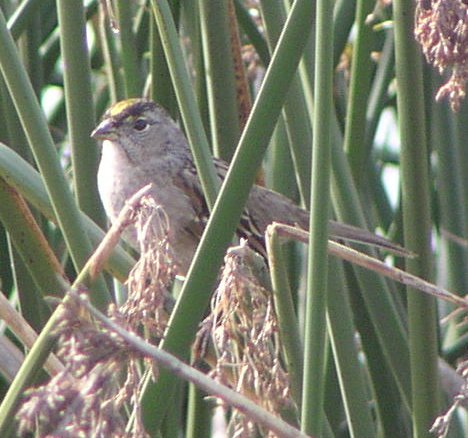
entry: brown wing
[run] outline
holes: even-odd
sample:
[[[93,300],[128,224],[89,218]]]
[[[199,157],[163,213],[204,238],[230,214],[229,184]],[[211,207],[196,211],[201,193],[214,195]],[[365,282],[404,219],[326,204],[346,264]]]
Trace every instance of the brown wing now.
[[[247,239],[251,247],[260,254],[266,257],[264,237],[266,229],[272,222],[279,222],[294,226],[298,226],[303,229],[308,230],[309,226],[309,213],[295,204],[288,198],[278,193],[254,184],[251,191],[237,230],[238,236]],[[190,227],[189,232],[199,239],[203,232],[209,217],[209,213],[195,167],[189,162],[184,170],[184,178],[178,178],[178,186],[195,200],[194,209],[197,215],[197,219]],[[330,220],[329,229],[330,237],[335,240],[340,239],[378,246],[399,255],[410,255],[407,251],[389,240],[363,229]],[[224,180],[228,166],[223,160],[215,159],[214,163],[219,177]]]
[[[296,205],[288,198],[282,195],[262,187],[254,186],[252,190],[247,204],[247,208],[250,213],[250,224],[251,228],[261,235],[261,239],[257,238],[258,242],[264,245],[263,237],[265,233],[267,226],[273,222],[279,222],[294,226],[298,226],[303,229],[309,230],[309,213]],[[375,234],[367,230],[350,225],[340,223],[333,221],[329,221],[329,234],[331,239],[350,241],[379,247],[400,256],[411,256],[412,254],[407,250],[383,237]]]
[[[174,184],[182,190],[193,201],[193,209],[195,213],[195,219],[188,225],[187,232],[190,234],[198,241],[201,237],[209,217],[209,212],[202,189],[201,185],[194,166],[191,162],[187,161],[187,164],[181,171],[184,175],[178,175],[174,180]]]

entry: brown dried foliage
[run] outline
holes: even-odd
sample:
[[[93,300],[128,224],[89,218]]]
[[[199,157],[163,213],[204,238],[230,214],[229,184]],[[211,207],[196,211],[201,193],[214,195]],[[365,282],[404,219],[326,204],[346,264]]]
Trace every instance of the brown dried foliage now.
[[[468,2],[464,0],[419,0],[416,9],[416,18],[415,35],[422,48],[424,54],[428,62],[438,69],[440,73],[450,71],[450,78],[438,91],[435,100],[448,99],[453,111],[458,111],[460,105],[466,94],[465,86],[468,79]]]
[[[19,422],[19,435],[25,435],[33,431],[37,437],[53,436],[68,437],[82,436],[147,437],[141,420],[140,403],[144,369],[142,358],[114,332],[91,318],[79,301],[88,299],[83,289],[78,300],[75,292],[71,292],[61,306],[61,316],[56,330],[59,348],[57,353],[66,366],[65,370],[51,379],[47,384],[28,391],[26,398],[17,415]],[[128,278],[128,301],[120,308],[110,305],[108,312],[111,319],[127,330],[153,339],[161,337],[167,323],[167,315],[164,309],[168,289],[174,277],[174,266],[167,240],[169,230],[166,216],[150,197],[143,197],[134,214],[140,244],[141,256]],[[130,417],[134,418],[130,429],[126,428]]]
[[[251,399],[266,410],[279,416],[282,410],[292,405],[287,374],[284,369],[280,357],[281,350],[278,333],[277,320],[272,301],[272,294],[259,283],[257,275],[248,261],[251,251],[244,241],[239,247],[231,248],[226,255],[224,267],[219,285],[212,299],[211,313],[202,326],[200,336],[205,336],[207,331],[210,333],[216,356],[216,362],[210,373],[215,380],[232,388]],[[233,410],[229,426],[229,435],[239,437],[257,436],[258,427],[238,411]]]

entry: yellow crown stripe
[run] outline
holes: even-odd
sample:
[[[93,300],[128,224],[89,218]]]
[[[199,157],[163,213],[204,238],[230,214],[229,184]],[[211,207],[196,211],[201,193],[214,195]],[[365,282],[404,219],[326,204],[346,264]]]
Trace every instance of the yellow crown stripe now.
[[[130,107],[141,101],[141,99],[137,98],[131,98],[116,103],[108,110],[108,114],[112,117],[116,116],[120,114]]]

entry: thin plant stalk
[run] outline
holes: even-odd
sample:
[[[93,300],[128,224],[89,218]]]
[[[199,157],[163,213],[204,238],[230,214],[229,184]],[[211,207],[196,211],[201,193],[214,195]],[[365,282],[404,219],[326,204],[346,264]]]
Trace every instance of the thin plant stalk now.
[[[359,269],[354,269],[360,286],[360,290],[366,306],[362,311],[369,312],[369,316],[374,324],[373,328],[367,327],[376,331],[383,352],[395,379],[407,408],[411,406],[411,386],[409,372],[409,348],[405,324],[401,319],[390,290],[390,285],[380,276],[370,272],[364,272]],[[366,223],[348,163],[341,145],[342,143],[341,134],[336,126],[334,137],[332,158],[333,164],[332,190],[334,207],[340,221],[362,227],[366,227]]]
[[[187,357],[187,351],[192,340],[198,324],[208,303],[210,294],[217,277],[222,258],[238,223],[249,192],[284,101],[292,77],[297,67],[304,45],[303,36],[310,30],[312,4],[309,0],[297,0],[292,9],[253,109],[242,136],[232,163],[222,187],[218,200],[203,235],[169,324],[169,328],[163,341],[163,347],[180,357]],[[160,403],[155,407],[155,401],[160,400],[163,395],[167,398],[173,386],[172,376],[163,371],[155,388],[145,394],[144,409],[148,409],[148,429],[157,430],[164,413],[168,406]]]
[[[292,81],[288,95],[283,110],[283,115],[288,136],[291,154],[293,161],[295,170],[295,174],[302,204],[307,207],[310,200],[310,169],[312,136],[310,119],[307,115],[306,106],[299,76],[297,72]],[[261,2],[262,13],[268,40],[271,52],[276,44],[286,17],[286,13],[281,2],[272,2],[267,0]]]
[[[8,20],[8,27],[14,40],[18,39],[25,29],[29,21],[32,17],[37,11],[37,7],[41,4],[41,0],[30,0],[26,1],[23,1],[17,8]]]
[[[431,224],[427,146],[423,92],[423,80],[421,55],[414,37],[414,2],[410,0],[395,0],[393,4],[395,33],[396,74],[399,90],[397,96],[399,115],[399,127],[401,142],[402,194],[405,247],[418,254],[417,258],[407,260],[406,267],[409,272],[430,280],[433,268],[430,244],[431,234]],[[437,361],[438,351],[436,320],[436,304],[434,299],[417,293],[414,289],[408,287],[408,309],[411,375],[413,424],[413,433],[415,437],[431,437],[429,430],[437,413],[439,402],[439,395]]]
[[[155,20],[150,16],[150,70],[151,81],[150,90],[150,95],[152,100],[158,103],[166,109],[175,120],[177,117],[176,101],[173,86],[161,41]]]
[[[125,93],[126,98],[137,97],[142,95],[142,79],[138,53],[136,47],[135,35],[133,31],[133,10],[136,5],[128,0],[118,0],[116,3],[116,8],[119,24],[119,32],[121,47],[121,55]]]
[[[209,436],[211,423],[212,413],[214,407],[210,406],[210,401],[206,399],[206,394],[201,391],[194,385],[190,383],[188,390],[187,415],[186,438],[196,438],[204,436]]]
[[[286,368],[288,372],[290,380],[292,395],[298,406],[300,407],[302,395],[303,355],[303,347],[299,331],[297,317],[295,313],[291,292],[288,280],[288,276],[279,237],[276,231],[275,225],[271,225],[268,229],[266,237],[266,242],[273,294],[280,332],[281,342],[283,346]]]
[[[357,0],[338,0],[335,2],[334,15],[334,27],[335,31],[334,36],[334,66],[338,65],[339,61],[348,41],[350,31],[353,25]]]
[[[348,296],[343,290],[345,286],[345,277],[342,263],[335,259],[330,259],[329,286],[329,291],[327,311],[327,325],[334,358],[339,381],[349,429],[351,437],[370,438],[377,436],[373,422],[367,394],[367,387],[364,377],[364,370],[359,361],[359,353],[355,338],[355,329]]]
[[[34,156],[42,175],[54,209],[58,222],[76,269],[79,270],[84,264],[91,251],[91,245],[84,230],[77,206],[70,191],[62,169],[44,116],[40,108],[29,80],[19,59],[14,42],[6,27],[6,23],[3,15],[0,11],[0,68],[20,118]],[[109,301],[109,294],[104,282],[100,279],[94,286],[92,297],[93,301],[101,307]]]
[[[124,98],[125,96],[125,92],[123,78],[120,69],[119,55],[116,46],[116,38],[109,22],[110,18],[105,12],[104,3],[101,3],[99,10],[99,21],[100,41],[106,74],[108,81],[107,85],[109,89],[110,101],[114,103]]]
[[[234,67],[232,57],[231,38],[229,26],[228,2],[213,0],[202,0],[200,4],[200,20],[203,49],[203,57],[207,74],[207,88],[212,144],[215,155],[229,162],[232,157],[239,138],[239,120]]]
[[[333,67],[333,4],[326,0],[319,0],[317,4],[316,20],[315,81],[315,105],[321,110],[314,113],[311,191],[311,212],[309,229],[315,231],[310,234],[308,258],[307,293],[306,306],[303,390],[301,425],[302,431],[314,435],[320,436],[322,432],[324,396],[324,381],[326,334],[325,324],[327,292],[328,255],[327,257],[328,225],[330,206],[331,142]]]
[[[94,140],[89,136],[95,124],[94,108],[91,87],[91,73],[89,57],[86,41],[86,27],[84,7],[81,2],[69,2],[65,0],[58,0],[57,5],[60,31],[61,49],[63,61],[66,66],[64,70],[64,84],[67,106],[67,114],[68,130],[72,154],[73,177],[74,189],[79,207],[99,225],[105,226],[106,220],[98,194],[96,179],[99,157],[99,151]]]
[[[198,111],[190,79],[186,68],[175,25],[170,8],[166,0],[157,1],[151,0],[152,8],[159,32],[175,91],[187,135],[192,151],[207,203],[210,209],[213,207],[219,186],[219,181],[213,164],[208,142],[199,111]]]
[[[63,269],[53,253],[44,236],[23,198],[10,186],[6,183],[4,179],[0,178],[0,199],[2,207],[0,210],[0,218],[24,263],[30,272],[32,278],[42,295],[42,298],[51,294],[57,296],[64,294],[63,283],[64,274]]]
[[[366,110],[370,90],[371,76],[373,72],[372,65],[371,52],[374,40],[374,33],[370,25],[366,23],[366,18],[372,10],[375,5],[375,0],[358,0],[357,5],[355,27],[356,25],[356,37],[354,45],[350,87],[346,118],[346,124],[344,140],[344,148],[347,153],[352,173],[358,187],[362,185],[363,181],[363,174],[368,158],[365,147],[366,117]]]
[[[257,53],[264,66],[268,66],[270,59],[270,55],[267,43],[263,35],[259,30],[256,24],[240,0],[234,0],[234,5],[237,18],[241,28],[245,33],[248,37],[252,45],[254,46]]]

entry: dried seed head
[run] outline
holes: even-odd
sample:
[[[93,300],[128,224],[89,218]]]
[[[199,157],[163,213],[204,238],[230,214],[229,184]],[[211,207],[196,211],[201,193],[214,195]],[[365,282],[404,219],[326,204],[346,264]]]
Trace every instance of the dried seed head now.
[[[229,250],[225,258],[225,264],[219,285],[212,299],[210,315],[202,325],[201,337],[205,337],[208,328],[211,332],[211,336],[217,360],[210,373],[215,380],[229,386],[253,400],[268,411],[279,415],[283,408],[292,404],[289,391],[289,381],[280,359],[280,347],[276,316],[273,306],[271,293],[260,284],[249,260],[252,256],[246,243],[242,242],[240,246]],[[258,431],[256,426],[239,412],[234,411],[231,416],[230,426],[233,436],[252,436]]]
[[[468,2],[464,0],[418,0],[416,11],[416,18],[415,35],[422,48],[424,54],[428,62],[438,69],[440,73],[451,71],[450,79],[438,90],[436,100],[448,98],[453,111],[457,111],[466,94],[465,85],[468,78]]]
[[[430,431],[435,434],[439,438],[445,438],[448,434],[452,419],[458,407],[468,405],[468,360],[465,356],[464,360],[460,361],[455,371],[462,377],[463,382],[457,394],[453,398],[452,404],[445,413],[437,417]],[[462,333],[468,325],[468,313],[466,309],[460,307],[453,311],[443,319],[442,324],[446,323],[450,320]]]
[[[165,303],[169,295],[168,287],[172,284],[176,271],[173,254],[169,240],[169,221],[165,213],[155,202],[152,197],[142,197],[141,206],[137,212],[136,225],[138,240],[140,247],[140,258],[131,272],[127,281],[129,295],[127,301],[121,308],[122,314],[134,330],[144,327],[149,336],[162,337],[167,324],[168,315],[165,309]]]
[[[31,431],[35,431],[37,436],[125,436],[125,422],[121,415],[119,407],[115,400],[115,395],[118,391],[117,380],[124,363],[120,358],[127,356],[125,343],[104,329],[96,325],[75,299],[69,297],[62,306],[62,312],[56,330],[60,347],[57,354],[66,365],[65,370],[55,376],[45,385],[29,391],[26,395],[26,399],[17,414],[20,435],[25,435]],[[87,299],[82,292],[80,299]]]
[[[19,430],[24,435],[34,431],[37,436],[89,436],[146,437],[141,418],[140,400],[143,381],[139,355],[118,335],[103,324],[93,320],[83,303],[88,301],[86,290],[78,293],[71,291],[61,306],[61,314],[56,327],[59,348],[58,355],[66,365],[65,371],[54,377],[45,385],[30,391],[18,414]],[[112,320],[130,332],[137,333],[144,327],[149,334],[161,336],[167,321],[164,307],[167,290],[173,279],[175,270],[167,238],[169,229],[166,215],[157,207],[152,199],[143,197],[136,211],[136,224],[142,256],[128,279],[129,298],[126,304],[119,309],[114,305],[110,306],[108,312]],[[131,431],[127,432],[128,418],[133,418]],[[125,403],[127,409],[121,409]]]
[[[457,368],[456,372],[464,378],[464,382],[458,395],[454,397],[452,404],[444,414],[437,417],[432,426],[430,432],[435,434],[439,438],[445,438],[448,434],[452,419],[458,407],[468,403],[468,359],[460,363]]]

